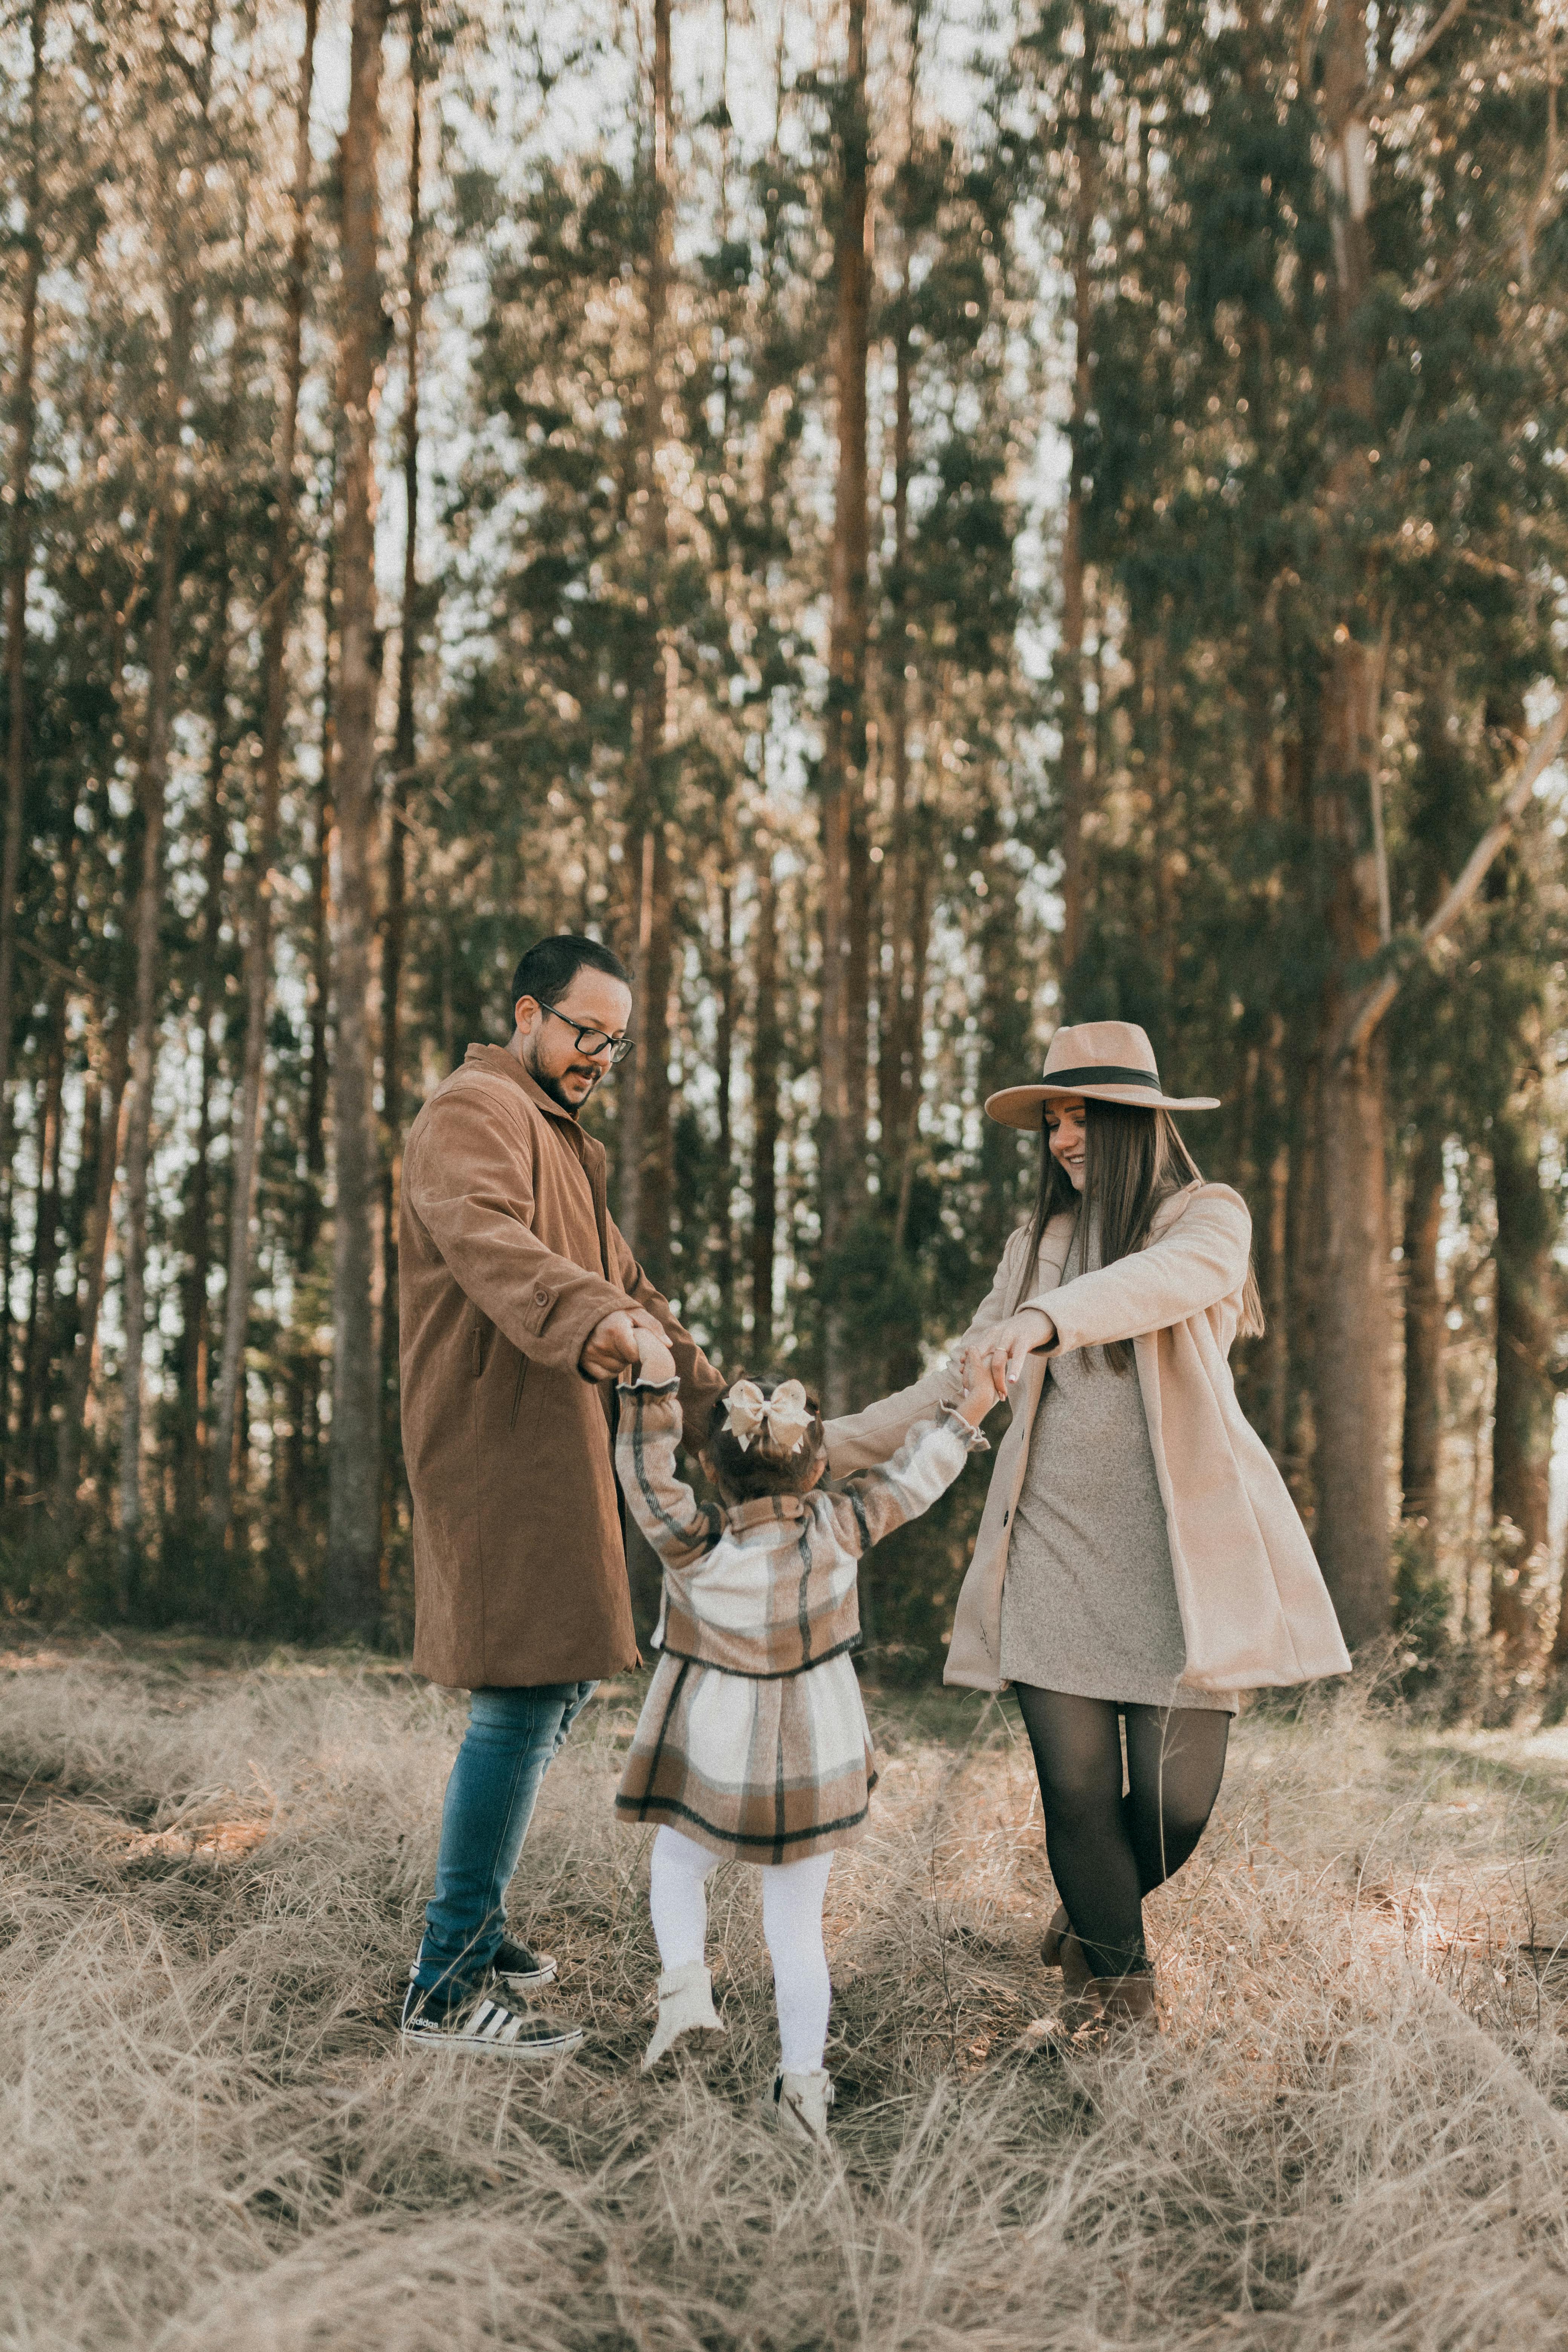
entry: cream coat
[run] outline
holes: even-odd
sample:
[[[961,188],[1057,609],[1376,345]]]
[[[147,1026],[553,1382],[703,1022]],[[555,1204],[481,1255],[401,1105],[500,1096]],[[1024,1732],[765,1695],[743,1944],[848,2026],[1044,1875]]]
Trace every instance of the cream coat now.
[[[999,1690],[1002,1595],[1013,1519],[1050,1355],[1131,1338],[1161,1494],[1186,1648],[1185,1685],[1214,1692],[1291,1684],[1350,1670],[1350,1658],[1307,1534],[1271,1455],[1239,1410],[1227,1359],[1238,1323],[1250,1253],[1250,1213],[1231,1188],[1208,1182],[1176,1194],[1162,1207],[1144,1249],[1107,1267],[1060,1282],[1074,1223],[1070,1213],[1053,1219],[1042,1240],[1037,1273],[1018,1304],[1040,1306],[1057,1326],[1056,1342],[1028,1358],[996,1464],[970,1569],[959,1598],[944,1678],[949,1684]],[[952,1384],[940,1372],[826,1428],[834,1478],[888,1457]],[[1029,1234],[1015,1234],[962,1346],[1012,1313]]]

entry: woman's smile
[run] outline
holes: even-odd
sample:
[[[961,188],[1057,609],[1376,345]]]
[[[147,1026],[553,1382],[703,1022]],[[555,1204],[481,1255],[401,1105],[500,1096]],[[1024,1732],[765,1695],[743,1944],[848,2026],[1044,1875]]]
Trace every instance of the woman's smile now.
[[[1082,1192],[1085,1180],[1085,1146],[1086,1104],[1083,1097],[1065,1096],[1054,1099],[1046,1118],[1049,1151],[1063,1168],[1076,1190]]]

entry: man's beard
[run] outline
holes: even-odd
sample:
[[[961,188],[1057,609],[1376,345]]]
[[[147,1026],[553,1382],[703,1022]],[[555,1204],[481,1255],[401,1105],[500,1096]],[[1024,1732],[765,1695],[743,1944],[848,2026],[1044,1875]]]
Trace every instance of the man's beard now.
[[[564,1091],[560,1081],[541,1071],[527,1055],[525,1040],[524,1066],[536,1085],[570,1116],[576,1118],[582,1106],[569,1097]],[[587,1100],[593,1090],[592,1086],[583,1097],[583,1103]],[[593,1075],[596,1085],[598,1076],[596,1072]]]

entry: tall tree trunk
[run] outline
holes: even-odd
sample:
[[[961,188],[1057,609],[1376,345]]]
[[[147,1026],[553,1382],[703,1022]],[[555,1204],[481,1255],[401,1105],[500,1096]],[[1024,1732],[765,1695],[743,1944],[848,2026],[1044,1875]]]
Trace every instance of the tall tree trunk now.
[[[209,1311],[207,1292],[212,1254],[212,1103],[217,1053],[215,1026],[221,987],[220,955],[226,832],[223,786],[227,754],[228,568],[221,563],[222,593],[214,625],[217,638],[213,650],[203,913],[198,950],[197,1016],[199,1066],[195,1153],[190,1173],[185,1221],[182,1327],[177,1377],[178,1440],[175,1469],[176,1515],[182,1526],[192,1527],[198,1518],[207,1436]]]
[[[43,1115],[40,1127],[27,1327],[23,1354],[23,1372],[18,1429],[18,1449],[28,1490],[37,1489],[39,1430],[47,1418],[59,1238],[59,1181],[62,1138],[68,993],[62,975],[51,977],[46,1033]]]
[[[1262,1230],[1261,1286],[1266,1327],[1260,1348],[1261,1422],[1266,1440],[1277,1463],[1283,1464],[1288,1441],[1290,1374],[1289,1318],[1289,1207],[1291,1172],[1282,1055],[1286,1028],[1281,1015],[1274,1014],[1259,1058],[1259,1092],[1267,1138],[1267,1192]]]
[[[275,502],[262,660],[263,719],[248,922],[244,958],[245,1045],[234,1140],[224,1336],[209,1480],[208,1508],[212,1534],[222,1542],[230,1517],[237,1403],[248,1330],[254,1252],[254,1223],[264,1095],[274,877],[278,844],[282,751],[288,700],[286,660],[293,582],[297,491],[295,467],[309,254],[310,128],[319,0],[306,0],[296,109],[291,243],[286,297],[283,378],[275,456]]]
[[[42,81],[47,0],[33,0],[29,21],[28,135],[25,172],[20,326],[16,355],[11,418],[10,527],[5,584],[5,677],[8,708],[3,847],[0,851],[0,1162],[9,1163],[10,1132],[7,1104],[14,1006],[14,976],[27,759],[26,646],[26,588],[31,559],[30,484],[37,408],[37,334],[42,257]]]
[[[644,370],[637,473],[640,500],[640,558],[647,608],[647,646],[635,714],[628,834],[633,855],[635,1016],[640,1038],[631,1084],[627,1086],[620,1141],[620,1223],[632,1249],[661,1288],[669,1287],[673,1190],[669,1081],[669,1008],[674,957],[672,877],[665,761],[674,733],[675,650],[665,639],[665,587],[668,551],[668,520],[658,455],[665,434],[664,366],[673,232],[670,0],[654,0],[652,163]]]
[[[1444,1138],[1436,1126],[1425,1124],[1411,1157],[1405,1206],[1403,1248],[1405,1277],[1404,1399],[1402,1443],[1402,1517],[1428,1569],[1436,1563],[1442,1409],[1442,1386],[1445,1315],[1438,1274],[1444,1187]]]
[[[420,343],[423,316],[422,117],[425,64],[423,0],[409,0],[408,28],[410,85],[409,228],[406,264],[405,382],[401,438],[405,526],[393,766],[387,794],[386,895],[382,967],[384,1121],[382,1359],[380,1379],[384,1415],[384,1454],[395,1479],[401,1458],[396,1408],[398,1325],[398,1230],[403,1106],[402,987],[406,930],[406,815],[416,761],[415,684],[419,615],[417,559],[420,406]]]
[[[726,798],[720,818],[716,1013],[717,1175],[710,1218],[714,1237],[715,1278],[719,1296],[718,1341],[725,1366],[734,1364],[738,1337],[738,1317],[736,1308],[732,1197],[734,1181],[732,1097],[738,982],[734,934],[735,888],[735,822],[732,803]]]
[[[910,237],[904,226],[900,297],[894,324],[893,562],[888,586],[889,619],[882,677],[891,803],[885,891],[888,949],[884,999],[879,1024],[878,1103],[881,1141],[881,1188],[884,1203],[896,1221],[902,1170],[913,1123],[911,1013],[913,1009],[910,973],[914,949],[910,920],[913,876],[910,750],[909,495],[912,452],[912,327]]]
[[[375,740],[379,665],[375,624],[374,524],[374,413],[385,326],[378,273],[377,180],[380,138],[380,87],[386,0],[353,0],[348,120],[342,145],[342,273],[339,340],[339,399],[344,435],[340,551],[340,648],[335,775],[338,855],[333,955],[335,1026],[331,1095],[334,1166],[332,1423],[329,1463],[327,1618],[335,1631],[368,1633],[379,1620],[379,1359],[376,1323],[378,1182],[372,1009],[375,903]]]
[[[842,1244],[864,1197],[865,1172],[864,1045],[854,1033],[865,1012],[864,940],[860,908],[867,735],[865,697],[868,554],[867,377],[869,322],[869,152],[865,0],[847,0],[848,56],[838,103],[839,209],[835,247],[836,316],[834,343],[837,452],[832,561],[828,694],[822,779],[821,837],[823,864],[819,1184],[823,1257],[829,1263]],[[846,1409],[850,1372],[843,1310],[829,1303],[824,1327],[824,1405],[830,1414]]]
[[[156,1063],[161,923],[178,574],[185,526],[184,503],[177,485],[178,410],[189,359],[190,300],[184,288],[176,297],[157,499],[158,571],[150,635],[142,757],[138,794],[141,848],[132,928],[134,959],[132,1038],[126,1127],[122,1244],[124,1355],[122,1379],[116,1600],[122,1616],[132,1605],[142,1542],[142,1433],[147,1312],[146,1277],[153,1099]]]
[[[1388,1465],[1390,1322],[1385,1144],[1385,1055],[1376,1036],[1349,1054],[1342,1049],[1350,971],[1377,952],[1381,933],[1376,867],[1371,842],[1371,775],[1378,717],[1380,629],[1367,560],[1361,544],[1373,415],[1373,370],[1362,320],[1370,287],[1368,212],[1371,137],[1367,117],[1365,0],[1332,0],[1322,44],[1322,115],[1331,201],[1333,377],[1323,402],[1341,440],[1328,483],[1329,562],[1340,575],[1332,587],[1341,615],[1324,662],[1316,816],[1331,869],[1329,928],[1334,963],[1321,1009],[1319,1104],[1323,1237],[1316,1333],[1316,1473],[1319,1548],[1347,1641],[1352,1648],[1385,1632],[1390,1615]]]
[[[329,1088],[331,898],[331,845],[334,824],[331,793],[335,736],[333,646],[336,615],[337,544],[335,528],[327,540],[322,595],[323,651],[319,775],[313,803],[308,1010],[310,1039],[302,1134],[303,1180],[300,1187],[294,1258],[297,1282],[312,1280],[323,1218],[326,1168],[326,1119]],[[288,1456],[289,1507],[296,1526],[307,1521],[309,1480],[319,1461],[321,1376],[319,1363],[310,1336],[297,1337],[292,1355],[291,1434]],[[335,514],[336,443],[331,461],[332,495],[327,501],[327,512]]]
[[[74,1344],[67,1370],[55,1487],[54,1516],[63,1546],[68,1549],[74,1538],[81,1442],[98,1357],[98,1338],[116,1180],[125,1138],[126,1097],[130,1069],[130,1032],[127,1018],[121,1013],[108,1040],[105,1074],[100,1090],[94,1188],[78,1264],[78,1291]]]
[[[1085,442],[1093,398],[1093,231],[1099,199],[1100,167],[1094,101],[1098,67],[1099,7],[1088,0],[1081,12],[1082,43],[1074,142],[1075,174],[1072,245],[1075,364],[1069,428],[1069,467],[1063,540],[1061,643],[1057,657],[1061,734],[1060,772],[1063,839],[1061,981],[1066,992],[1084,947],[1089,894],[1085,823],[1088,814],[1089,766],[1085,684],[1086,569],[1084,553]]]
[[[908,1008],[904,1031],[904,1099],[894,1226],[894,1248],[901,1252],[905,1247],[916,1159],[920,1141],[919,1115],[923,1086],[925,987],[931,927],[934,873],[928,845],[917,844],[929,850],[917,860],[908,899],[910,940]]]
[[[755,996],[752,1061],[752,1133],[751,1275],[753,1359],[760,1365],[767,1360],[773,1339],[773,1305],[777,1217],[776,1159],[782,1126],[780,1091],[784,1043],[779,1016],[777,984],[778,908],[770,843],[761,837],[757,843],[757,903],[755,949]]]
[[[1553,1378],[1553,1257],[1560,1223],[1553,1187],[1542,1181],[1543,1137],[1533,1087],[1493,1118],[1492,1156],[1496,1213],[1496,1361],[1491,1507],[1494,1537],[1489,1629],[1503,1640],[1505,1661],[1515,1672],[1530,1663],[1536,1649],[1549,1551],[1550,1479],[1556,1387]]]

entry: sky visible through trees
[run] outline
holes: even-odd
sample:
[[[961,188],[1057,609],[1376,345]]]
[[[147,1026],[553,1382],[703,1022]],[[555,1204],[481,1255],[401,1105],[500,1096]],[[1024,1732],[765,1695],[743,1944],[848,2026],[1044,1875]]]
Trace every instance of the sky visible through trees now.
[[[1172,1087],[1226,1098],[1188,1131],[1203,1167],[1248,1197],[1269,1329],[1237,1354],[1240,1390],[1310,1518],[1352,1642],[1394,1635],[1411,1673],[1457,1654],[1496,1713],[1560,1683],[1568,1657],[1552,1447],[1568,1371],[1563,1220],[1565,472],[1567,14],[1551,5],[967,5],[967,0],[584,8],[572,0],[10,0],[0,19],[4,184],[0,969],[0,1589],[11,1609],[399,1638],[410,1612],[408,1504],[397,1443],[395,1206],[402,1132],[470,1040],[505,1039],[511,964],[542,931],[591,929],[634,968],[639,1049],[595,1103],[627,1237],[726,1367],[792,1362],[839,1409],[911,1377],[963,1324],[1032,1192],[1037,1145],[983,1121],[984,1093],[1031,1073],[1060,1019],[1141,1021]],[[879,1672],[936,1673],[984,1473],[877,1558],[865,1612]]]

